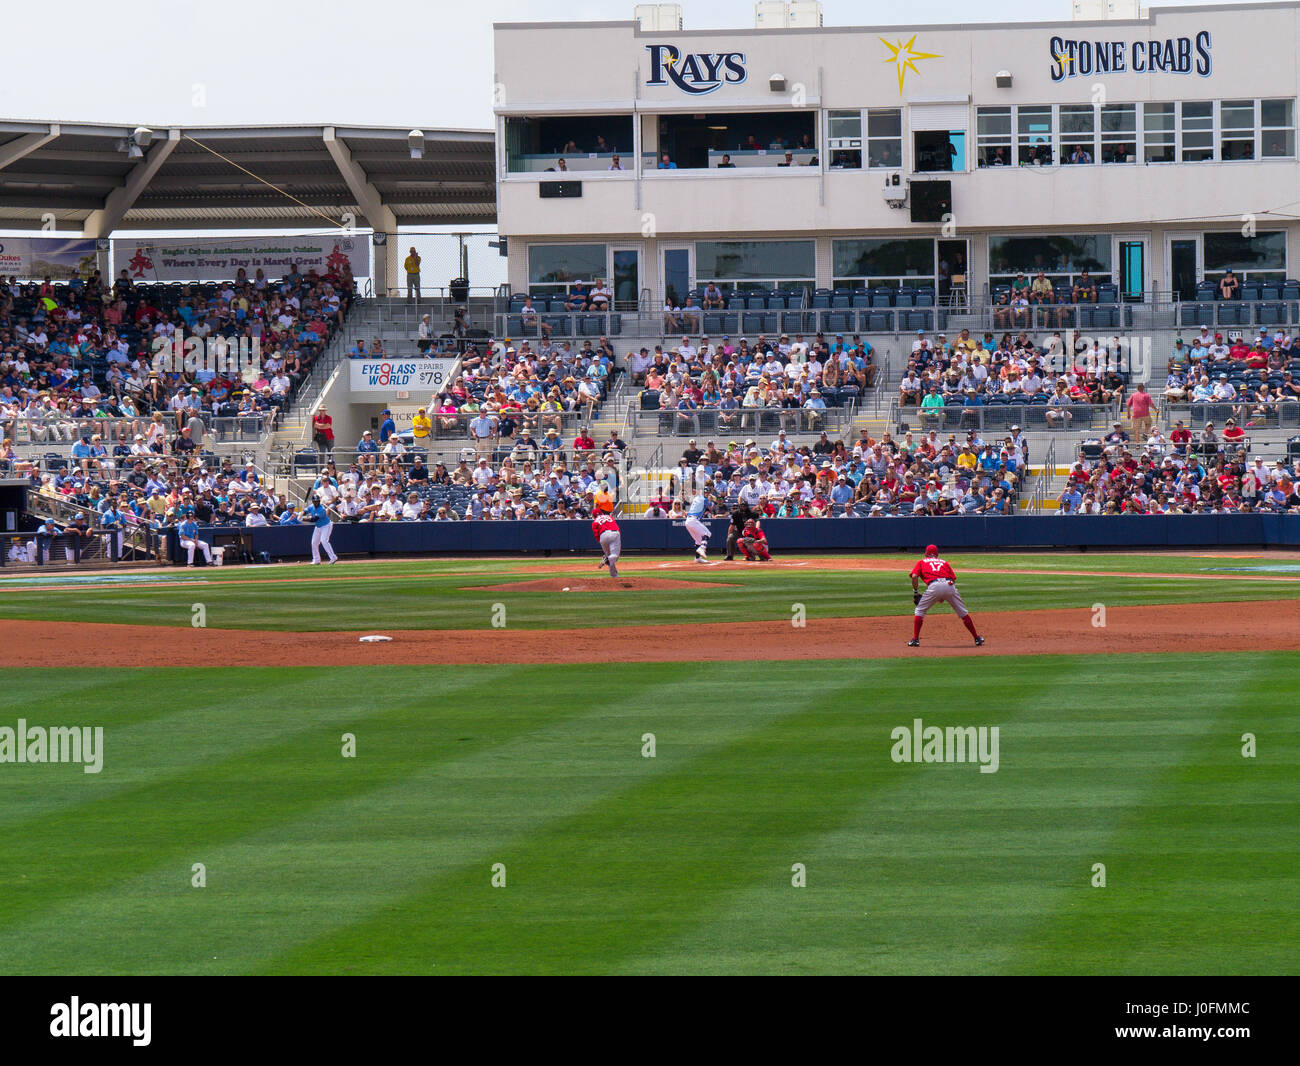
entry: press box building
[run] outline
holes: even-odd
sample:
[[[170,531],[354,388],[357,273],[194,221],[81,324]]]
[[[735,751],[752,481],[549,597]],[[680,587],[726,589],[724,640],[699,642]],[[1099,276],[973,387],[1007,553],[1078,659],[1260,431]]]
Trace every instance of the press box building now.
[[[573,282],[607,278],[619,309],[651,311],[710,281],[729,289],[775,290],[935,288],[941,299],[954,288],[978,302],[1022,272],[1044,271],[1058,284],[1071,284],[1083,270],[1133,304],[1187,299],[1230,267],[1249,285],[1274,286],[1300,272],[1300,181],[1296,137],[1300,4],[1263,4],[1153,8],[1142,18],[1032,23],[714,31],[642,31],[636,22],[499,24],[494,28],[498,224],[509,245],[509,280],[515,292],[563,293]]]

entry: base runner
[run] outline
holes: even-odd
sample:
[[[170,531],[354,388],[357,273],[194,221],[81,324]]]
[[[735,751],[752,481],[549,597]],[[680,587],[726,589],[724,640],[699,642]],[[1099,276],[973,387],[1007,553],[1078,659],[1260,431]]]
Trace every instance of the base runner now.
[[[618,578],[617,561],[621,553],[621,533],[618,525],[612,514],[600,513],[595,516],[592,523],[593,534],[600,545],[603,555],[600,567],[608,566],[611,578]]]
[[[709,529],[702,520],[706,510],[708,501],[704,493],[697,493],[690,504],[684,526],[696,545],[695,553],[697,562],[707,563],[707,550],[709,535]]]
[[[321,502],[320,495],[312,494],[311,504],[302,511],[303,522],[312,522],[314,528],[311,537],[312,565],[321,564],[320,549],[322,545],[328,555],[330,564],[336,563],[338,558],[330,543],[333,523],[326,508]]]
[[[914,599],[914,636],[907,646],[916,647],[920,645],[919,637],[926,613],[935,603],[940,601],[948,603],[972,635],[976,646],[982,646],[986,641],[979,633],[957,589],[955,574],[950,565],[939,557],[937,545],[928,545],[925,550],[925,556],[915,564],[910,573]],[[918,590],[920,580],[927,584],[923,593]]]

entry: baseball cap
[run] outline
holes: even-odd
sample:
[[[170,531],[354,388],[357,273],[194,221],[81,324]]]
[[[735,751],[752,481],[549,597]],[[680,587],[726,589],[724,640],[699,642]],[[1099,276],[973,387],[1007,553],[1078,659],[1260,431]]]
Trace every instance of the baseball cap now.
[[[937,545],[931,544],[926,546],[925,553],[927,556],[936,555],[938,554],[938,550]]]

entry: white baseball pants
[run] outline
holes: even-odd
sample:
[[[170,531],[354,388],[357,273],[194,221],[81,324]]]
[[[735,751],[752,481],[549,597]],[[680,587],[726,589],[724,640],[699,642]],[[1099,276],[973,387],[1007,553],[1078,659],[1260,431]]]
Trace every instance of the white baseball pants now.
[[[947,602],[959,618],[964,618],[969,614],[954,582],[946,579],[936,579],[927,586],[915,608],[914,615],[924,617],[930,608],[939,602]]]
[[[708,527],[704,523],[694,516],[689,516],[684,523],[684,527],[690,535],[697,546],[703,542],[707,542],[709,535]]]
[[[311,539],[311,549],[314,563],[320,563],[320,548],[323,546],[329,557],[331,562],[337,562],[337,556],[330,544],[333,523],[329,522],[323,526],[314,526]]]
[[[621,553],[621,532],[612,530],[608,530],[601,533],[599,541],[603,554],[608,561],[611,577],[617,577],[617,560]]]
[[[212,564],[212,556],[211,549],[207,542],[201,539],[181,537],[179,544],[187,552],[187,565],[193,565],[196,547],[201,550],[208,564]]]

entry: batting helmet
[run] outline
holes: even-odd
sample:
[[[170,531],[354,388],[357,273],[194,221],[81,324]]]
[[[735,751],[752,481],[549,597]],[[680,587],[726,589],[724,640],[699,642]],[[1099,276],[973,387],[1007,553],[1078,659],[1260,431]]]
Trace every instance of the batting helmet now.
[[[938,549],[936,545],[931,544],[926,547],[925,552],[925,556],[937,556],[938,552]]]

